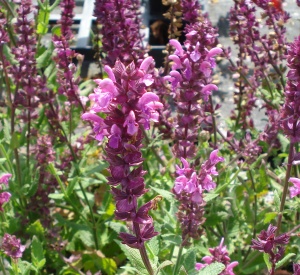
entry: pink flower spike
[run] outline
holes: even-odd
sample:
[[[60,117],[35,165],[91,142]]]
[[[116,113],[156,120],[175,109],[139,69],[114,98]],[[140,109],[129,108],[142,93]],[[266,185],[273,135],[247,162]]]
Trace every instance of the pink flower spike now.
[[[137,125],[136,120],[134,112],[131,110],[125,121],[123,125],[125,128],[127,125],[127,133],[132,136],[138,131],[138,123]]]
[[[110,67],[107,65],[104,66],[104,71],[108,74],[109,78],[114,82],[116,82],[115,76],[111,68],[112,67]]]
[[[6,203],[10,200],[11,194],[8,192],[4,192],[0,193],[0,211],[3,211],[3,207],[4,203]]]
[[[140,69],[146,71],[147,71],[150,65],[153,64],[154,59],[150,56],[145,59],[143,61],[140,66]]]
[[[176,54],[181,57],[183,54],[183,49],[179,41],[175,39],[171,39],[169,42],[170,45],[174,47],[175,47],[176,50],[175,53]]]
[[[214,57],[214,56],[219,54],[223,52],[224,51],[220,48],[216,47],[214,48],[213,48],[208,52],[207,57],[209,58]]]
[[[1,175],[0,179],[0,183],[5,183],[3,184],[8,185],[8,183],[9,179],[13,176],[12,175],[8,173],[4,173],[6,174]]]

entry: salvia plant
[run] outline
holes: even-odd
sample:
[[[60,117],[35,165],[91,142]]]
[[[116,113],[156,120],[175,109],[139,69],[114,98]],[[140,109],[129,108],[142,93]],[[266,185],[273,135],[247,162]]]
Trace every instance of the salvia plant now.
[[[81,78],[84,58],[74,47],[76,36],[73,28],[76,4],[75,0],[0,0],[0,264],[1,274],[85,274],[92,275],[135,274],[168,275],[300,274],[300,169],[300,36],[288,41],[286,27],[293,18],[285,11],[285,2],[278,0],[232,0],[228,18],[232,48],[220,44],[218,28],[213,25],[208,14],[203,12],[198,0],[163,0],[168,39],[161,68],[156,65],[142,34],[142,15],[139,0],[95,0],[93,13],[96,25],[91,31],[94,55],[98,70],[94,77]],[[218,100],[220,73],[227,74],[234,87],[232,96],[233,108],[225,118]],[[256,112],[258,107],[264,118],[264,128],[257,126]],[[50,24],[50,15],[58,11],[62,14],[56,24]]]

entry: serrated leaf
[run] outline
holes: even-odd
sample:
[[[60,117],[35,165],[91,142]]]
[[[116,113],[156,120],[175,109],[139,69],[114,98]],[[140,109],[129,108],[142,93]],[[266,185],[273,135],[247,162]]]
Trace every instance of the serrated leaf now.
[[[51,44],[48,49],[44,51],[41,55],[37,57],[36,62],[37,60],[37,67],[38,69],[43,68],[47,66],[48,66],[49,62],[51,61],[51,57],[53,52],[53,45]]]
[[[276,264],[276,269],[281,267],[282,266],[293,257],[297,254],[294,253],[290,253],[288,254],[281,260]]]
[[[18,262],[18,267],[20,270],[22,275],[25,275],[30,274],[31,269],[34,270],[31,263],[30,263],[26,261],[22,261],[20,258]]]
[[[159,246],[158,237],[156,236],[149,241],[145,243],[146,248],[149,253],[149,257],[151,261],[152,261],[156,264],[158,260],[157,256],[159,252]]]
[[[272,265],[269,259],[269,254],[265,253],[263,253],[263,258],[266,264],[268,270],[270,270],[272,266]]]
[[[125,232],[126,231],[126,227],[123,224],[115,222],[109,222],[106,224],[118,234],[121,232]]]
[[[88,247],[94,247],[95,243],[94,245],[94,240],[92,232],[87,230],[80,230],[75,233],[74,237],[81,240],[84,245]]]
[[[170,233],[168,234],[164,234],[160,237],[162,237],[164,241],[165,242],[179,246],[182,240],[181,236],[177,234],[174,234]]]
[[[165,267],[170,265],[174,265],[172,264],[174,263],[168,260],[165,261],[159,265],[157,271],[156,269],[155,275],[158,275],[160,270],[161,270]]]
[[[274,201],[277,213],[278,212],[280,212],[280,207],[281,201],[279,196],[277,190],[274,190]]]
[[[264,224],[269,224],[271,220],[275,219],[277,217],[278,213],[276,212],[268,212],[270,213],[266,213],[264,219]]]
[[[218,275],[225,269],[225,265],[221,263],[213,263],[205,267],[199,271],[198,275]]]
[[[2,46],[2,50],[6,58],[9,62],[10,64],[14,65],[18,64],[18,61],[13,57],[15,56],[11,53],[11,49],[10,48],[7,44],[3,44]]]
[[[187,271],[185,270],[184,266],[181,266],[180,270],[179,271],[178,275],[188,275]]]
[[[184,256],[184,259],[183,264],[189,275],[190,274],[195,270],[196,258],[196,253],[194,248],[187,250]]]
[[[36,221],[28,226],[26,230],[26,233],[32,235],[30,236],[38,237],[40,241],[44,239],[45,231],[45,230],[42,225],[40,221],[41,220],[36,220]]]
[[[219,194],[211,193],[205,193],[204,196],[204,201],[206,202],[210,201],[219,196]]]
[[[31,252],[32,262],[37,269],[41,269],[44,265],[46,262],[45,258],[44,257],[43,247],[41,243],[37,237],[35,235],[32,240],[31,247]]]
[[[113,259],[109,258],[101,258],[99,259],[99,263],[100,265],[102,270],[105,270],[105,274],[112,275],[116,274],[117,266],[116,262]]]
[[[122,250],[130,261],[131,265],[138,269],[140,273],[138,274],[148,274],[148,273],[143,263],[139,250],[131,248],[126,245],[120,244],[120,246]]]
[[[166,190],[158,188],[152,187],[151,188],[151,189],[158,193],[160,195],[164,198],[168,200],[174,200],[174,195],[170,192]]]

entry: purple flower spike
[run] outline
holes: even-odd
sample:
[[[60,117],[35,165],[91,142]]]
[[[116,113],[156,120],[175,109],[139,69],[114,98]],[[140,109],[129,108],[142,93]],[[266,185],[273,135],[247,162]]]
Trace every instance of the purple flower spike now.
[[[11,174],[7,173],[6,173],[0,176],[0,185],[2,183],[6,185],[8,185],[8,183],[9,179],[13,176]]]
[[[183,53],[183,49],[179,41],[175,39],[171,39],[169,42],[170,45],[174,47],[175,47],[176,50],[175,53],[177,55],[180,57],[182,57],[184,52]]]
[[[21,245],[21,243],[20,239],[17,239],[16,236],[5,233],[3,237],[2,242],[1,248],[6,255],[14,259],[16,259],[21,258],[23,253],[25,249],[25,245]]]
[[[143,176],[145,172],[142,167],[143,160],[141,151],[143,135],[142,128],[149,129],[150,125],[150,120],[155,121],[159,120],[157,110],[163,107],[157,95],[151,92],[147,92],[147,88],[152,82],[152,75],[149,73],[152,69],[153,58],[147,58],[137,65],[133,62],[126,66],[118,60],[113,68],[106,66],[105,69],[109,77],[108,79],[94,81],[99,85],[89,97],[93,101],[89,113],[82,114],[82,119],[94,122],[94,133],[102,138],[105,136],[109,139],[104,150],[106,154],[105,158],[108,162],[110,175],[108,178],[108,184],[112,186],[111,190],[116,202],[115,218],[132,224],[132,232],[119,234],[124,244],[131,247],[140,249],[144,246],[144,242],[159,234],[154,231],[153,221],[148,212],[154,208],[152,201],[146,203],[138,208],[138,198],[148,191],[145,187]],[[100,112],[106,115],[104,119],[95,114]]]

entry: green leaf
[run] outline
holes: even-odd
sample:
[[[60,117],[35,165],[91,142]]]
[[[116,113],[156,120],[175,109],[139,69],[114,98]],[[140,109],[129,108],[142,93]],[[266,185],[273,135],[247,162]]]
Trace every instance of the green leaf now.
[[[187,271],[185,270],[184,266],[181,266],[180,270],[179,271],[178,275],[188,275]]]
[[[189,274],[190,274],[195,271],[196,257],[196,255],[195,248],[191,248],[193,249],[190,249],[185,253],[184,258],[183,264],[188,273]]]
[[[46,261],[44,256],[43,247],[41,243],[37,237],[35,236],[34,236],[32,241],[31,248],[31,252],[32,262],[37,269],[40,269],[45,265]]]
[[[150,188],[152,189],[164,198],[171,201],[174,200],[174,195],[170,192],[163,189],[152,187]]]
[[[156,269],[155,275],[158,275],[160,270],[161,270],[167,266],[173,265],[173,262],[172,262],[168,260],[167,260],[163,262],[159,265],[157,271]]]
[[[116,274],[117,266],[116,262],[113,259],[109,258],[100,258],[99,261],[100,267],[101,265],[101,270],[105,270],[105,274],[109,275],[113,275]]]
[[[211,193],[205,193],[204,196],[204,201],[207,202],[214,199],[215,198],[219,196],[219,194]]]
[[[269,254],[265,253],[263,253],[263,258],[267,266],[267,269],[270,270],[271,270],[272,266],[272,265],[269,259]]]
[[[20,258],[18,261],[18,267],[21,272],[22,275],[26,275],[31,273],[30,272],[31,270],[35,270],[32,266],[32,264],[26,261],[22,261]]]
[[[61,26],[59,25],[57,25],[53,27],[51,31],[53,36],[56,35],[57,36],[61,36]]]
[[[277,191],[276,189],[274,192],[274,201],[276,209],[276,210],[279,214],[280,210],[280,207],[281,201]]]
[[[276,268],[279,268],[289,261],[289,260],[297,254],[294,253],[290,253],[288,254],[281,260],[276,264]]]
[[[37,68],[40,69],[45,67],[49,65],[49,63],[51,60],[52,55],[54,47],[53,48],[53,44],[50,44],[49,48],[42,53],[41,55],[36,58],[37,64]]]
[[[158,259],[157,255],[159,254],[159,246],[158,237],[154,237],[149,241],[145,243],[146,248],[149,253],[149,257],[152,262],[157,263]]]
[[[139,274],[148,274],[148,273],[145,267],[138,249],[134,249],[125,245],[121,244],[118,240],[118,243],[120,243],[120,246],[122,250],[125,254],[129,260],[132,266],[136,268],[139,272]]]
[[[2,47],[3,52],[6,58],[9,62],[11,65],[15,65],[19,63],[18,62],[14,57],[15,56],[11,53],[11,49],[10,48],[7,44],[3,44]]]
[[[20,133],[16,132],[14,132],[11,138],[10,147],[11,149],[15,149],[19,147],[20,143],[19,141],[20,137]]]
[[[58,193],[51,193],[53,194],[49,194],[48,197],[54,200],[63,200],[64,198],[64,194]]]
[[[179,234],[175,234],[169,233],[171,234],[164,234],[162,235],[163,241],[168,243],[169,244],[174,244],[178,246],[179,246],[182,240],[181,236],[177,235]]]
[[[79,181],[79,177],[75,177],[71,179],[68,183],[66,190],[66,194],[69,196],[71,195],[74,189],[74,188],[78,182]]]
[[[37,34],[41,34],[42,35],[47,34],[48,30],[49,21],[50,17],[50,10],[46,9],[39,9],[38,16],[38,21],[37,30]]]
[[[45,235],[45,230],[42,225],[40,221],[41,220],[36,220],[36,221],[28,226],[26,230],[26,233],[31,235],[32,236],[37,237],[40,239],[38,240],[43,240]]]
[[[275,219],[277,217],[278,213],[276,212],[268,212],[270,213],[266,213],[264,219],[264,224],[269,224],[271,220]]]
[[[221,263],[215,262],[205,267],[199,271],[198,275],[218,275],[225,269],[225,265]]]
[[[74,237],[81,240],[84,245],[88,247],[93,247],[95,246],[94,241],[93,235],[91,231],[87,230],[80,230],[75,233]]]

